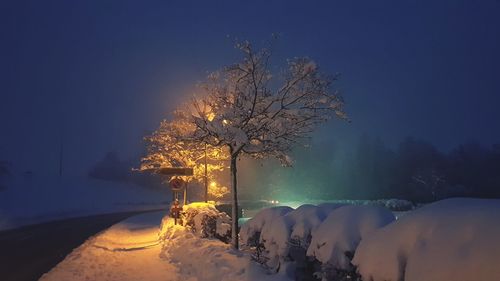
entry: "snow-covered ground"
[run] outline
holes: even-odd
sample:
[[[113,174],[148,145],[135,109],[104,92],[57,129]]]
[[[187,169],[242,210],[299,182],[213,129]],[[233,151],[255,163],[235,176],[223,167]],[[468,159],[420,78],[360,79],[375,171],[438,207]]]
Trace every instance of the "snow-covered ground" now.
[[[365,280],[382,281],[390,280],[421,281],[481,281],[500,280],[500,200],[460,198],[439,201],[425,206],[404,216],[362,240],[353,259],[353,264],[357,265],[360,273]]]
[[[164,249],[162,253],[165,262],[169,262],[176,266],[179,280],[200,281],[234,281],[239,280],[243,281],[247,280],[270,281],[289,281],[293,280],[282,274],[269,274],[258,264],[252,261],[248,253],[233,250],[231,246],[215,239],[204,239],[200,238],[193,233],[180,226],[174,226],[172,218],[164,223],[167,229],[163,235],[165,239]]]
[[[334,206],[328,210],[321,210],[320,206],[303,205],[294,210],[282,207],[276,207],[262,210],[241,227],[242,244],[254,249],[256,258],[265,265],[279,272],[286,271],[296,275],[316,276],[324,280],[352,280],[383,281],[479,281],[500,280],[500,245],[498,241],[500,234],[500,200],[458,198],[439,201],[409,212],[395,220],[394,214],[386,208],[379,206],[360,205]]]
[[[349,259],[355,251],[361,239],[393,221],[395,218],[391,211],[383,207],[368,205],[351,205],[324,203],[317,206],[306,204],[294,209],[283,207],[275,207],[262,210],[257,215],[242,226],[240,233],[243,246],[253,251],[257,260],[276,272],[285,273],[291,277],[302,276],[311,278],[313,274],[324,277],[324,280],[338,280],[335,270],[354,271]]]
[[[310,276],[315,275],[323,280],[340,280],[391,281],[481,281],[500,280],[500,247],[498,241],[500,226],[498,219],[500,212],[500,200],[469,199],[464,198],[442,200],[410,212],[396,220],[392,212],[380,206],[339,205],[329,204],[317,206],[305,205],[299,208],[277,207],[263,210],[241,228],[242,245],[251,246],[243,251],[235,251],[227,244],[215,239],[200,238],[201,233],[197,227],[203,228],[209,226],[209,219],[201,221],[203,216],[216,211],[213,206],[193,217],[191,225],[185,222],[186,227],[174,224],[173,219],[166,217],[161,212],[145,214],[130,218],[91,238],[65,258],[60,264],[43,276],[41,280],[125,280],[180,280],[197,281],[254,280],[263,281],[280,280],[294,280],[294,276]],[[261,262],[267,265],[267,269],[252,260],[251,255],[259,247],[263,247],[260,252]],[[204,209],[204,204],[192,204],[195,210]]]
[[[218,240],[200,238],[184,227],[179,225],[174,225],[173,220],[169,218],[164,220],[161,233],[159,230],[164,212],[155,212],[132,217],[91,238],[70,254],[59,264],[49,272],[42,276],[41,281],[59,281],[63,280],[82,281],[129,281],[145,280],[152,281],[215,281],[234,280],[285,281],[289,279],[281,275],[269,275],[257,264],[253,262],[247,254],[232,250],[230,246]]]
[[[101,214],[117,212],[143,210],[150,210],[164,208],[170,199],[170,191],[166,188],[162,190],[150,190],[128,183],[120,183],[91,179],[87,177],[62,177],[38,175],[31,178],[17,177],[10,181],[7,189],[0,191],[0,230],[12,229],[17,227],[59,219],[97,214]]]
[[[56,281],[66,280],[81,281],[93,280],[121,281],[151,280],[178,281],[176,273],[176,267],[160,258],[161,246],[158,239],[158,231],[164,212],[156,212],[139,215],[130,218],[89,239],[82,245],[76,249],[54,268],[39,280],[47,281],[51,280]]]

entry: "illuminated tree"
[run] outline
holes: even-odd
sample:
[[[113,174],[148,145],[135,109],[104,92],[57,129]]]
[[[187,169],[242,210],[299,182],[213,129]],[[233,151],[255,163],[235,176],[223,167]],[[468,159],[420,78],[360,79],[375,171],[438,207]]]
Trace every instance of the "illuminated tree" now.
[[[193,168],[193,176],[183,178],[188,181],[196,181],[202,183],[206,181],[214,183],[218,189],[213,186],[208,188],[208,193],[217,199],[228,193],[227,189],[215,183],[215,172],[223,170],[225,166],[224,160],[228,161],[229,157],[226,148],[220,146],[218,147],[199,142],[194,142],[187,139],[195,130],[195,125],[190,118],[191,114],[179,110],[174,113],[174,119],[171,121],[163,120],[158,128],[152,135],[145,137],[148,153],[146,157],[142,158],[140,170],[154,170],[161,167],[188,167]]]
[[[296,58],[288,61],[288,68],[279,75],[273,75],[270,70],[269,61],[271,53],[267,48],[255,52],[247,41],[236,45],[245,54],[242,61],[211,74],[201,86],[204,95],[199,99],[195,99],[192,104],[197,114],[192,116],[195,128],[191,139],[217,147],[227,147],[230,155],[231,188],[232,198],[232,245],[238,249],[238,235],[237,158],[243,154],[256,158],[276,157],[283,165],[288,166],[292,164],[289,154],[296,144],[305,144],[316,126],[335,116],[346,120],[343,108],[343,101],[339,94],[331,89],[332,83],[336,80],[336,76],[327,76],[319,72],[317,65],[309,58]]]
[[[214,197],[218,199],[229,193],[229,191],[227,187],[220,184],[214,181],[212,181],[208,186],[208,193],[212,195]]]

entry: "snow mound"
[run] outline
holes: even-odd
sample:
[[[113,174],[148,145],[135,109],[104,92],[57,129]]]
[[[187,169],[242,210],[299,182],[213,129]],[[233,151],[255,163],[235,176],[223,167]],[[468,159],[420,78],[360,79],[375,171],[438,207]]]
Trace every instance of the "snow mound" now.
[[[292,208],[285,206],[276,206],[278,207],[265,208],[258,212],[254,217],[250,219],[242,225],[239,234],[241,240],[243,245],[256,246],[255,244],[259,242],[260,234],[262,230],[266,225],[271,223],[275,218],[280,217],[293,210]]]
[[[263,227],[260,239],[266,249],[269,253],[271,257],[287,257],[290,243],[292,240],[294,245],[307,248],[310,240],[311,232],[315,230],[321,224],[328,214],[323,211],[332,211],[334,210],[333,206],[325,207],[321,208],[313,205],[305,204],[292,211],[289,212],[283,216],[277,217],[269,224]]]
[[[375,231],[375,230],[384,226],[395,220],[394,214],[384,207],[364,205],[366,206],[345,206],[337,209],[330,214],[317,229],[312,232],[312,239],[306,255],[317,258],[316,259],[322,263],[336,269],[348,270],[351,268],[350,259],[355,251],[360,241]]]
[[[500,200],[472,199],[458,198],[440,201],[423,207],[402,217],[397,221],[379,230],[362,240],[357,250],[353,260],[364,280],[381,281],[441,281],[445,280],[462,281],[479,281],[500,280],[500,244],[498,240],[500,236],[500,225],[498,217],[500,213]]]
[[[311,205],[303,205],[295,210],[285,215],[285,220],[291,222],[291,231],[289,239],[297,241],[301,245],[308,244],[311,233],[311,231],[315,230],[323,221],[326,218],[327,214],[325,211],[331,211],[335,208],[328,208],[331,206],[324,206],[321,208],[317,206]]]
[[[176,238],[177,237],[182,234],[185,230],[185,228],[181,225],[177,223],[177,225],[174,220],[174,219],[168,216],[166,216],[162,219],[161,224],[159,230],[158,236],[160,241],[162,241]]]
[[[195,233],[202,238],[218,238],[227,242],[231,234],[231,219],[227,214],[216,209],[215,205],[211,203],[197,202],[183,206],[182,221],[183,226],[189,227]]]
[[[246,253],[234,250],[231,246],[216,239],[201,239],[197,234],[182,226],[174,224],[172,218],[165,218],[163,225],[165,234],[162,249],[161,258],[174,265],[178,269],[177,274],[183,278],[182,280],[199,281],[262,280],[285,281],[292,281],[284,275],[268,275],[265,270],[251,260],[250,256]]]
[[[330,212],[344,205],[336,204],[323,204],[320,206],[306,204],[300,206],[295,210],[284,207],[276,207],[263,210],[246,224],[243,226],[243,242],[250,245],[258,247],[255,258],[260,262],[266,264],[270,269],[280,270],[282,264],[287,261],[296,261],[303,263],[305,259],[305,253],[311,240],[311,233],[320,225]]]

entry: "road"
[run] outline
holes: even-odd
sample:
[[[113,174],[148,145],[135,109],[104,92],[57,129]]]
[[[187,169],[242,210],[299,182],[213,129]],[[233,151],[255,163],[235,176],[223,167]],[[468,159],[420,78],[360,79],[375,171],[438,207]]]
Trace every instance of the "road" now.
[[[5,281],[30,281],[37,280],[44,274],[64,259],[64,257],[81,244],[91,236],[130,216],[145,212],[141,211],[139,212],[131,212],[99,215],[77,218],[67,219],[35,225],[27,226],[16,229],[4,231],[0,232],[0,280]]]

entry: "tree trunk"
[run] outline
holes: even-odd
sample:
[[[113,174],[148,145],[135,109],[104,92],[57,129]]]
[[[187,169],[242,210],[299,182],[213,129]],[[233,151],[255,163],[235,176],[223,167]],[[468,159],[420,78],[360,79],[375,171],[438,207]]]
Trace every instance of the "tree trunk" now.
[[[237,249],[239,248],[238,233],[238,209],[237,186],[237,155],[233,155],[231,152],[230,174],[231,172],[231,182],[232,204],[232,244],[233,248]],[[231,151],[232,153],[232,148]]]
[[[204,155],[205,153],[204,162],[204,177],[205,195],[205,202],[208,202],[208,185],[207,168],[207,145],[205,142],[204,147]]]

